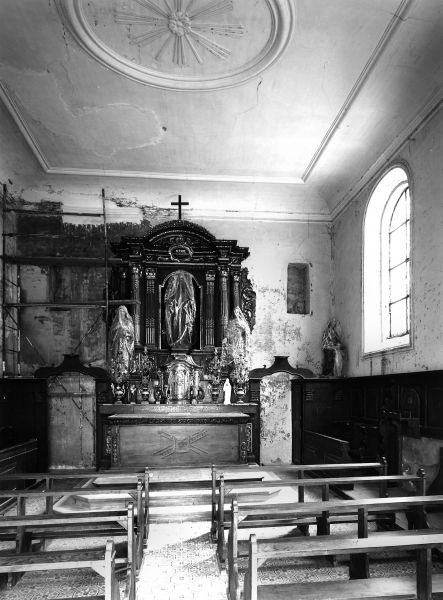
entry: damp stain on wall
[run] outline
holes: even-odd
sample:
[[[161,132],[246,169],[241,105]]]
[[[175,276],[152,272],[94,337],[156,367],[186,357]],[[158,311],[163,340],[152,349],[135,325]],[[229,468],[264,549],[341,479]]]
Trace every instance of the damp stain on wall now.
[[[261,459],[264,464],[282,463],[286,464],[292,462],[292,447],[291,404],[290,379],[288,375],[284,373],[277,373],[262,379],[260,392],[261,402]]]

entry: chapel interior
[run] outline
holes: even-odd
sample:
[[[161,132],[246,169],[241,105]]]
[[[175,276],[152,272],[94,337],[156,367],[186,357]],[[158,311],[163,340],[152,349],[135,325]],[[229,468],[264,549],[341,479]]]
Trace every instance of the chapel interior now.
[[[11,474],[70,474],[79,478],[111,473],[131,477],[149,468],[158,478],[192,480],[216,465],[228,478],[229,469],[268,468],[266,477],[279,480],[284,466],[385,462],[385,476],[425,477],[424,494],[443,494],[443,236],[443,3],[437,0],[4,0],[0,4],[0,165],[2,237],[1,270],[0,519],[15,505],[6,491],[35,488],[31,481],[11,478]],[[137,598],[210,598],[241,599],[238,590],[207,573],[195,590],[182,580],[181,596],[173,583],[142,587],[161,573],[149,561],[149,542],[137,582]],[[156,533],[154,520],[150,531],[153,557],[159,540],[176,533],[177,523]],[[9,600],[44,597],[31,586]],[[19,593],[25,577],[13,587],[9,576],[7,593]],[[44,598],[55,598],[55,588],[46,583]],[[0,585],[3,536],[0,522]],[[417,598],[431,598],[429,589]]]

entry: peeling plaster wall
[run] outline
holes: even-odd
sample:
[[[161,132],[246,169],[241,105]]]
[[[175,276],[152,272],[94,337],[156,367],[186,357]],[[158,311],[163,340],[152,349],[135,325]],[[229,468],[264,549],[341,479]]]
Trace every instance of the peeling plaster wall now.
[[[407,144],[395,160],[402,160],[407,164],[411,175],[412,220],[412,295],[411,299],[413,348],[407,350],[387,351],[369,358],[362,355],[362,231],[365,208],[375,182],[369,185],[350,203],[345,212],[334,221],[333,252],[334,309],[336,317],[341,321],[345,344],[348,350],[348,376],[395,373],[439,369],[443,368],[443,324],[442,311],[443,271],[441,267],[443,263],[443,169],[442,165],[443,147],[443,110],[440,110]]]
[[[370,358],[362,356],[362,285],[362,231],[365,208],[371,191],[375,184],[369,185],[357,196],[342,215],[335,220],[333,242],[334,303],[335,313],[342,324],[344,340],[348,350],[348,376],[409,372],[439,369],[443,369],[443,316],[441,303],[443,287],[443,176],[442,158],[443,154],[443,113],[441,109],[408,143],[396,158],[402,160],[408,165],[411,176],[412,221],[412,295],[411,299],[413,348],[405,350],[389,351],[375,355]],[[443,440],[404,438],[402,462],[405,472],[415,473],[419,467],[423,467],[428,476],[428,485],[435,478],[439,461],[439,449],[443,444]]]
[[[290,378],[288,374],[282,373],[278,373],[263,378],[261,382],[261,462],[266,465],[278,463],[288,464],[292,462],[291,408]]]

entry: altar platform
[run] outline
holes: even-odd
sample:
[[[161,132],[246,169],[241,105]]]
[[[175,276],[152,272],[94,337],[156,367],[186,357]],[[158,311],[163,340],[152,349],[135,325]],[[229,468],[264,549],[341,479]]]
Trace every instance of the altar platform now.
[[[161,483],[158,489],[150,490],[150,523],[157,523],[191,521],[209,521],[212,515],[211,494],[209,483],[211,479],[211,468],[190,468],[185,470],[181,469],[158,469],[152,471],[150,478],[151,484]],[[256,470],[257,465],[245,465],[245,468],[223,469],[225,479],[260,481],[260,486],[255,490],[235,486],[237,500],[243,504],[262,502],[278,502],[297,501],[297,488],[266,488],[265,482],[278,480],[280,476],[270,470],[265,472]],[[83,482],[82,487],[103,487],[103,495],[89,495],[80,488],[77,495],[60,499],[54,506],[54,511],[62,513],[89,511],[103,511],[117,509],[126,504],[130,498],[127,493],[115,493],[111,495],[106,492],[107,480],[99,475]],[[168,489],[168,482],[202,481],[201,489],[197,488],[177,490]],[[112,487],[135,482],[137,475],[122,475],[121,479],[113,478]],[[231,485],[227,485],[225,491],[228,498]]]

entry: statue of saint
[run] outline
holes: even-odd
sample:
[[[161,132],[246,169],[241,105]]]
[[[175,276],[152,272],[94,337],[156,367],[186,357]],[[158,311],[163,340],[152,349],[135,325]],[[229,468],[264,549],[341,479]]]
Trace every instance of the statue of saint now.
[[[324,375],[333,375],[339,377],[342,375],[344,350],[341,340],[342,335],[340,322],[335,317],[329,321],[323,334],[322,343],[322,348],[325,352],[325,355],[331,355],[332,361],[325,360]]]
[[[248,353],[249,347],[250,329],[247,321],[239,306],[234,309],[234,316],[229,320],[225,340],[224,338],[222,347],[223,359],[223,364],[227,365],[233,362],[237,363],[240,357],[246,357]]]
[[[231,386],[230,382],[228,378],[226,378],[223,388],[224,398],[224,404],[227,405],[231,404],[230,397],[231,399]]]
[[[185,271],[177,271],[170,276],[166,287],[164,305],[167,342],[171,346],[191,345],[196,312],[196,306],[192,276]]]
[[[132,318],[129,314],[126,306],[122,305],[118,308],[111,325],[109,333],[110,357],[115,363],[119,362],[119,367],[121,371],[129,372],[134,352],[134,327]]]

